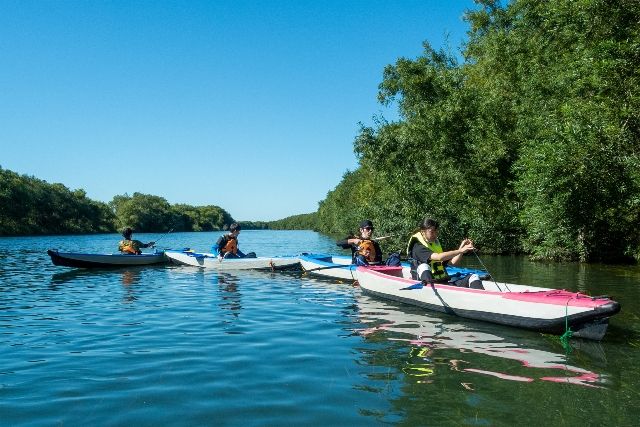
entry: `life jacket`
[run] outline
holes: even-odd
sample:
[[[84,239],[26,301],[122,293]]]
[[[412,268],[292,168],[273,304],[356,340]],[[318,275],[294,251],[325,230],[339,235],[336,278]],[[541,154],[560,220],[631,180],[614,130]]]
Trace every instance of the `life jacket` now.
[[[141,252],[136,242],[132,240],[123,240],[119,242],[119,246],[118,248],[120,252],[122,252],[135,255],[140,254],[141,254]]]
[[[361,255],[363,255],[368,263],[372,263],[376,262],[377,258],[377,253],[375,245],[372,240],[362,240],[358,246],[356,252]]]
[[[238,245],[236,237],[228,236],[229,235],[225,236],[226,241],[225,245],[221,248],[220,247],[219,253],[222,255],[226,254],[227,252],[231,252],[232,254],[237,255],[238,249]]]
[[[429,242],[425,240],[421,232],[414,233],[408,242],[407,251],[408,256],[411,256],[412,247],[417,243],[419,243],[435,253],[441,253],[444,251],[438,241],[433,242]],[[431,259],[429,263],[433,279],[438,280],[449,279],[443,262],[437,261]]]

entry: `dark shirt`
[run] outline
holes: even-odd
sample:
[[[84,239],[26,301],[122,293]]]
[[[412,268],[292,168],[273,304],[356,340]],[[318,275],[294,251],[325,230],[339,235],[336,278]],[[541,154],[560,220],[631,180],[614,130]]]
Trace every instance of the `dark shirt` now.
[[[358,237],[352,237],[336,242],[336,245],[344,249],[351,249],[352,254],[352,258],[355,258],[355,254],[357,253],[358,249],[358,245],[353,244],[349,244],[347,241],[354,238],[362,239]],[[374,246],[376,252],[376,256],[374,262],[375,263],[382,263],[382,251],[377,241],[371,240]]]
[[[225,235],[220,236],[218,240],[216,241],[215,248],[217,248],[217,252],[220,253],[220,250],[225,247],[228,242],[230,239],[228,235],[227,234],[223,234]]]
[[[412,248],[411,254],[410,254],[413,259],[419,264],[426,263],[430,263],[431,257],[434,252],[419,242],[415,242]],[[448,262],[446,261],[442,263],[446,266]]]

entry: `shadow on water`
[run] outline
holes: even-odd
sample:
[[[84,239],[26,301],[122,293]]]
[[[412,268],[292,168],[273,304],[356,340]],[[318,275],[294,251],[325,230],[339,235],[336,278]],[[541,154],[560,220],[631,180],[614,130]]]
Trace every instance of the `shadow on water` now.
[[[83,285],[94,287],[98,283],[104,283],[110,287],[119,282],[123,291],[123,303],[131,303],[137,300],[136,293],[136,289],[143,281],[143,273],[162,271],[163,266],[128,266],[126,267],[97,268],[85,269],[73,269],[51,275],[49,283],[49,289],[53,291],[58,291],[68,289],[76,285]]]
[[[106,277],[120,277],[120,282],[124,285],[131,285],[139,283],[141,273],[144,271],[162,270],[165,266],[146,265],[148,266],[132,266],[120,267],[98,268],[91,268],[87,269],[77,268],[57,273],[51,275],[50,283],[54,286],[67,284],[76,281],[93,280]]]

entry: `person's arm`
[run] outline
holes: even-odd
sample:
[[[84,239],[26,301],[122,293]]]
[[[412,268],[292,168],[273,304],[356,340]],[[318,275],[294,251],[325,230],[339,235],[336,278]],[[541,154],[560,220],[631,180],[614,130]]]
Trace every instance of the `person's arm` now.
[[[336,245],[344,249],[348,249],[355,245],[358,245],[361,241],[360,239],[351,237],[346,239],[336,242]]]
[[[447,261],[451,261],[451,264],[455,265],[458,261],[459,262],[463,255],[464,254],[474,249],[473,243],[470,239],[466,239],[461,242],[459,249],[440,253],[432,253],[431,259],[442,262]]]
[[[226,245],[226,240],[224,235],[223,235],[219,237],[214,246],[217,253],[221,258],[225,254],[221,253],[221,249]]]

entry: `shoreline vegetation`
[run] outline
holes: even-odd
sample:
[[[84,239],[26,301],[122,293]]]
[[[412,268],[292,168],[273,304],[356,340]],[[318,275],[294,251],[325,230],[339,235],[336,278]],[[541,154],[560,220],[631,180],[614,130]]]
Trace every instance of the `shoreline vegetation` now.
[[[610,2],[600,0],[539,2],[535,0],[515,0],[502,7],[496,0],[480,0],[477,9],[466,13],[468,40],[461,50],[463,63],[451,51],[435,50],[425,41],[423,54],[415,59],[401,58],[384,69],[377,99],[384,105],[397,105],[401,116],[395,123],[376,116],[373,128],[362,125],[353,145],[360,165],[347,173],[313,213],[296,215],[275,221],[241,222],[245,229],[309,229],[332,235],[348,234],[364,217],[373,221],[381,233],[395,236],[383,241],[386,246],[398,248],[425,215],[440,220],[443,247],[452,247],[464,237],[471,237],[486,254],[523,254],[538,260],[620,263],[640,261],[640,72],[640,9],[634,0]],[[115,196],[109,204],[90,200],[83,189],[75,190],[0,168],[0,235],[106,233],[130,226],[139,232],[194,231],[224,230],[235,219],[220,206],[171,205],[162,197],[137,193]]]

